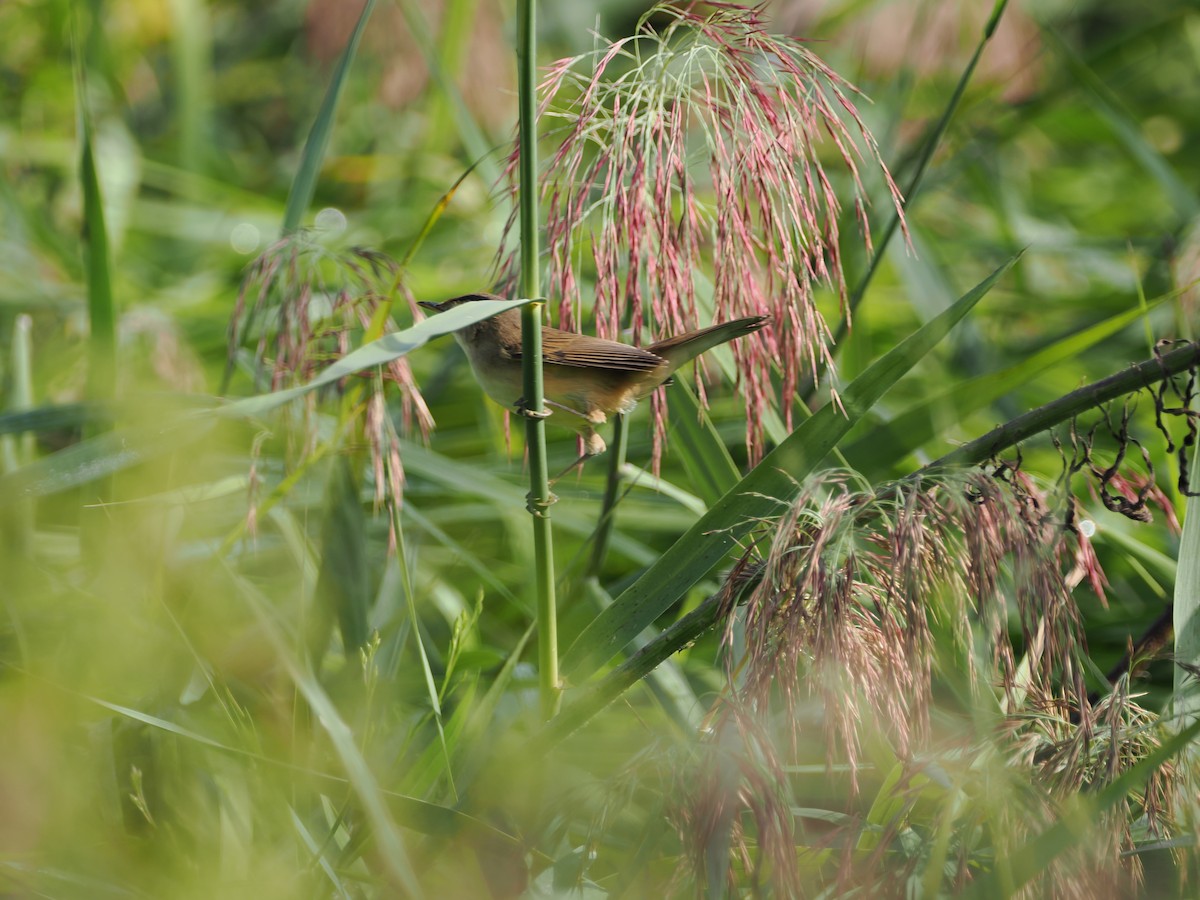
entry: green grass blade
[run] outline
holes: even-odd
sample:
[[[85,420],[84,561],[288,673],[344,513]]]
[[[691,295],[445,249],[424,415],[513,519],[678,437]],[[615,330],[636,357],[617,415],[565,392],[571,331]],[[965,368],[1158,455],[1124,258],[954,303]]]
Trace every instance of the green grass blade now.
[[[463,497],[479,497],[494,505],[497,516],[507,516],[515,510],[523,510],[525,491],[510,481],[491,475],[476,465],[454,460],[414,443],[402,441],[401,448],[406,471],[430,480]],[[584,538],[590,537],[595,527],[595,516],[568,508],[567,504],[560,504],[561,508],[555,512],[555,522],[559,528]],[[658,555],[645,544],[617,531],[612,535],[611,548],[638,565],[649,565]]]
[[[299,168],[291,186],[286,206],[282,230],[285,235],[301,228],[302,220],[311,203],[332,130],[338,101],[367,22],[375,5],[375,0],[366,0],[354,29],[338,62],[304,147]]]
[[[1176,713],[1194,717],[1200,709],[1200,681],[1194,673],[1196,667],[1200,667],[1200,498],[1194,494],[1186,498],[1185,515],[1178,552],[1178,560],[1174,591],[1173,612],[1175,643],[1174,696]],[[1193,457],[1191,471],[1195,472],[1200,456],[1200,450]],[[1191,667],[1194,672],[1188,672],[1183,666]]]
[[[475,776],[487,766],[491,756],[496,724],[496,715],[512,686],[512,681],[525,649],[535,632],[536,621],[532,621],[508,654],[503,665],[481,698],[469,707],[469,715],[456,749],[463,759],[458,768],[464,773],[456,779],[461,792],[466,793]]]
[[[927,169],[963,97],[986,46],[995,33],[1007,5],[1007,0],[995,0],[990,18],[984,28],[970,60],[962,73],[942,114],[924,142],[913,171],[902,192],[902,209],[906,210],[911,207],[921,187]],[[877,242],[866,271],[848,298],[848,314],[842,317],[836,329],[831,351],[836,354],[848,332],[853,314],[862,301],[888,246],[902,223],[901,214],[896,211],[890,218],[882,235]],[[810,391],[805,387],[798,392],[805,397]]]
[[[122,471],[147,460],[202,440],[216,423],[188,418],[165,425],[133,427],[99,435],[42,458],[0,478],[0,496],[46,496],[74,488]]]
[[[602,572],[607,558],[608,546],[615,527],[616,507],[623,495],[621,491],[621,471],[625,463],[628,448],[629,420],[627,416],[618,414],[613,419],[612,437],[608,444],[605,488],[601,503],[599,520],[592,541],[592,551],[586,570],[587,578],[598,578]]]
[[[737,483],[741,476],[731,456],[707,415],[702,416],[698,402],[690,386],[678,378],[668,390],[670,421],[675,438],[671,448],[683,464],[693,491],[709,506],[713,505]]]
[[[663,658],[648,674],[645,684],[660,705],[685,734],[693,734],[700,725],[700,718],[703,707],[685,676],[670,658]],[[605,608],[613,602],[611,595],[592,577],[585,581],[584,588],[598,607]],[[652,627],[635,638],[632,644],[636,652],[655,642],[659,636]]]
[[[1156,770],[1186,748],[1200,733],[1200,721],[1196,721],[1181,731],[1165,740],[1160,747],[1113,781],[1096,795],[1077,795],[1077,801],[1064,811],[1058,822],[1020,848],[1006,860],[1005,873],[993,873],[974,882],[965,897],[1004,896],[1027,885],[1060,856],[1079,844],[1092,838],[1096,823],[1102,814],[1142,787]]]
[[[10,407],[12,411],[0,414],[0,435],[12,435],[74,428],[102,421],[107,421],[107,417],[98,408],[85,404],[63,404],[20,409],[14,405]]]
[[[410,896],[417,898],[423,896],[402,835],[388,807],[386,797],[355,740],[354,734],[316,677],[297,660],[276,620],[270,603],[246,579],[233,577],[248,605],[260,623],[278,658],[329,740],[363,809],[379,851],[379,860],[399,886]]]
[[[321,541],[321,560],[316,587],[316,598],[338,622],[348,662],[355,664],[358,650],[365,646],[369,635],[368,622],[372,597],[367,556],[366,517],[360,498],[355,472],[349,457],[340,456],[335,460],[328,487]]]
[[[1130,325],[1146,314],[1141,307],[1126,311],[1062,339],[1005,369],[961,382],[938,395],[916,404],[886,423],[877,426],[845,448],[846,459],[855,468],[868,473],[880,472],[940,434],[940,423],[961,421],[963,417],[984,407],[1033,379],[1036,375],[1057,364],[1068,361]],[[1149,308],[1155,308],[1173,294],[1158,299]]]
[[[178,91],[173,106],[178,123],[179,161],[181,168],[190,172],[202,172],[212,152],[212,88],[212,24],[207,3],[202,0],[170,0],[169,6],[174,20],[171,39],[172,62]]]
[[[391,512],[397,547],[396,554],[401,575],[400,581],[413,637],[419,656],[427,697],[438,734],[438,743],[429,745],[431,749],[436,746],[440,753],[440,774],[445,776],[453,801],[457,802],[459,797],[455,786],[451,750],[454,741],[453,734],[448,742],[443,709],[443,692],[438,690],[417,611],[417,600],[400,511],[393,506]],[[464,613],[457,619],[453,628],[449,655],[443,671],[443,689],[447,688],[453,674],[454,664],[462,636],[458,626],[462,622]],[[464,709],[470,705],[469,696],[472,690],[466,690],[460,701]]]
[[[12,471],[32,461],[35,451],[32,430],[27,424],[33,414],[40,411],[34,409],[34,397],[32,383],[32,319],[23,314],[16,317],[13,326],[11,350],[6,373],[9,383],[6,401],[6,412],[0,415],[0,473]]]
[[[356,349],[325,369],[321,374],[304,385],[234,401],[219,408],[221,415],[251,417],[263,414],[320,387],[332,384],[348,376],[386,364],[422,346],[429,341],[528,302],[520,299],[500,301],[479,301],[463,305],[428,318],[407,329],[389,334]]]
[[[27,415],[34,403],[32,364],[32,319],[27,315],[17,315],[13,325],[11,351],[7,375],[9,382],[7,406],[11,413],[0,416],[0,424],[11,416]],[[0,506],[0,539],[16,565],[21,566],[28,557],[36,520],[36,501],[31,497],[8,500]],[[33,461],[36,451],[33,436],[27,428],[6,434],[0,426],[0,474],[12,472]]]
[[[621,468],[622,479],[633,487],[639,487],[662,495],[673,500],[685,509],[696,516],[703,515],[708,506],[702,499],[673,483],[657,476],[648,470],[627,462]]]
[[[719,592],[706,598],[694,609],[657,635],[602,678],[571,694],[562,711],[532,742],[531,756],[537,757],[580,728],[674,654],[692,643],[716,625],[719,619],[724,598]],[[738,589],[742,597],[757,579],[751,576]]]
[[[955,303],[875,363],[846,389],[841,398],[844,413],[832,403],[817,411],[720,500],[639,579],[586,627],[564,657],[564,669],[577,684],[615,655],[721,561],[752,528],[757,518],[778,513],[779,502],[794,495],[797,483],[807,477],[847,432],[899,379],[921,360],[1018,260],[1013,257]]]
[[[327,858],[322,846],[313,836],[293,807],[289,805],[288,809],[292,823],[310,855],[310,860],[318,864],[336,891],[338,896],[346,900],[352,900],[352,896],[345,887],[333,866]]]
[[[420,531],[424,532],[452,553],[456,559],[473,572],[476,576],[517,608],[527,613],[532,612],[532,604],[524,604],[494,573],[485,562],[449,535],[420,511],[411,499],[406,497],[402,511],[403,519],[412,521]]]
[[[76,81],[81,150],[79,172],[83,197],[83,250],[86,275],[89,324],[88,385],[89,397],[101,403],[110,402],[115,395],[116,312],[112,286],[111,258],[100,184],[96,163],[93,132],[87,104],[86,82],[82,60],[76,60]]]
[[[383,336],[386,323],[390,320],[393,304],[403,279],[416,255],[450,204],[458,190],[474,169],[474,164],[466,169],[439,199],[426,217],[421,228],[398,263],[396,274],[392,285],[373,315],[364,335],[364,342],[371,342]]]
[[[515,837],[481,820],[454,808],[433,803],[401,793],[383,790],[382,794],[391,808],[398,814],[405,827],[429,836],[442,836],[468,831],[486,835],[514,848],[520,848],[521,844]],[[333,784],[347,784],[346,777],[303,766],[221,742],[164,718],[87,695],[82,695],[85,699],[113,713],[231,756],[249,759],[258,764],[292,772]]]

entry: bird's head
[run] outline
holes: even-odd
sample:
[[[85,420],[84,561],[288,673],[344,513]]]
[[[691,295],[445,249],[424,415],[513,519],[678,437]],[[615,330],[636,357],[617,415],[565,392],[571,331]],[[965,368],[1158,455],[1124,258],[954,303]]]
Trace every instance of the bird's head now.
[[[418,306],[436,312],[445,312],[465,303],[488,300],[500,300],[504,299],[494,294],[482,293],[473,293],[452,298],[441,302],[427,301],[418,301]]]
[[[520,312],[514,308],[466,326],[454,332],[455,339],[462,345],[467,346],[482,341],[520,342]],[[439,313],[446,312],[459,306],[479,301],[501,301],[505,298],[489,293],[473,293],[452,298],[441,302],[419,301],[421,307]]]

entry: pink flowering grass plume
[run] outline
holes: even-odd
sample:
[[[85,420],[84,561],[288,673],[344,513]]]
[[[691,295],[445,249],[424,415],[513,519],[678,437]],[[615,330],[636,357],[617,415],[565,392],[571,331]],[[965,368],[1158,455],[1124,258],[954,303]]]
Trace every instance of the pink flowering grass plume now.
[[[389,314],[393,295],[400,290],[414,313],[417,307],[404,289],[399,266],[384,254],[361,248],[339,251],[329,250],[303,232],[283,238],[257,258],[247,269],[229,325],[227,379],[239,365],[254,374],[260,389],[274,391],[306,383],[377,329],[380,334],[393,330]],[[345,398],[353,386],[362,409],[340,418],[341,427],[357,429],[347,436],[353,446],[365,441],[370,454],[377,505],[387,498],[399,503],[403,481],[398,434],[387,405],[388,383],[398,387],[401,427],[405,432],[416,428],[427,438],[434,421],[403,356],[385,365],[380,372],[341,382],[334,393]],[[301,410],[299,429],[288,428],[289,458],[294,463],[315,458],[322,435],[320,424],[322,397],[313,391],[297,403]]]
[[[585,292],[595,297],[590,309],[599,336],[613,338],[627,328],[634,342],[660,339],[706,322],[751,315],[771,315],[774,327],[731,347],[749,420],[747,441],[753,460],[761,454],[764,410],[774,402],[790,427],[791,399],[801,376],[832,366],[829,330],[816,305],[817,290],[830,290],[846,304],[841,245],[844,207],[849,207],[870,253],[864,165],[874,170],[898,211],[901,198],[851,97],[857,92],[797,39],[769,33],[762,8],[724,2],[684,6],[665,2],[644,15],[636,34],[551,66],[542,85],[540,116],[545,136],[555,144],[542,175],[550,291],[556,298],[560,328],[578,328],[586,313]],[[501,281],[512,285],[518,256],[509,241],[498,266]],[[654,405],[656,463],[662,448],[665,409],[659,398]],[[516,148],[508,165],[515,172]]]
[[[929,876],[940,889],[962,889],[992,859],[1012,852],[1053,824],[1080,792],[1104,787],[1159,748],[1166,725],[1134,702],[1124,678],[1108,696],[1089,698],[1083,675],[1089,665],[1077,595],[1082,585],[1104,586],[1090,543],[1075,529],[1074,499],[1043,493],[1033,480],[1011,466],[995,465],[992,471],[936,475],[861,490],[847,473],[828,473],[807,483],[757,545],[767,549],[743,610],[727,607],[728,684],[700,744],[709,748],[682,819],[694,834],[693,871],[710,871],[715,834],[726,834],[732,860],[789,897],[804,887],[881,890],[890,897],[899,878],[919,877],[928,855],[895,853],[916,809],[934,810],[946,834],[977,836],[942,846],[948,863]],[[1063,896],[1118,896],[1141,878],[1138,861],[1121,855],[1135,844],[1128,823],[1141,819],[1156,836],[1180,833],[1172,798],[1181,774],[1169,765],[1124,799],[1124,808],[1095,822],[1096,836],[1054,862],[1038,877]],[[830,801],[829,786],[810,787],[792,772],[814,766],[849,783],[817,825],[803,828],[777,810],[815,808]],[[1002,796],[1003,802],[952,803],[954,796]],[[881,820],[864,815],[863,792],[871,809],[895,809]]]

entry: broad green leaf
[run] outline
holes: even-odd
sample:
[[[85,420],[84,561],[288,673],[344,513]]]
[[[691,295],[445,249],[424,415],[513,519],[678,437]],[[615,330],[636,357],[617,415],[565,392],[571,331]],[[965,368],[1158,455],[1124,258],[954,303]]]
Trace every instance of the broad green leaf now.
[[[767,456],[652,565],[650,569],[586,627],[564,657],[564,671],[577,684],[610,659],[728,555],[760,518],[778,514],[780,501],[786,501],[844,435],[904,374],[925,356],[1020,257],[1009,260],[942,314],[936,317],[871,366],[843,392],[840,407],[832,403],[817,411]]]
[[[505,300],[501,301],[478,301],[462,305],[428,318],[404,330],[388,334],[353,351],[331,365],[315,378],[306,384],[231,402],[219,408],[220,414],[228,416],[259,416],[320,387],[329,385],[358,372],[387,364],[424,345],[428,341],[529,302],[525,300]]]

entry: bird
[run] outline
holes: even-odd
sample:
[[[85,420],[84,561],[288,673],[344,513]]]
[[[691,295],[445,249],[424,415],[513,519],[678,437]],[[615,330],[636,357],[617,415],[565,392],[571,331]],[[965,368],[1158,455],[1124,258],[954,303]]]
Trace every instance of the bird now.
[[[596,430],[609,416],[631,412],[638,402],[670,379],[672,373],[707,350],[761,329],[769,323],[771,317],[759,315],[740,318],[671,337],[642,348],[550,327],[542,326],[543,390],[545,404],[551,412],[564,414],[551,418],[575,430],[583,438],[583,455],[563,473],[606,451],[606,443]],[[453,335],[465,352],[475,376],[485,393],[499,404],[527,416],[531,414],[523,395],[521,315],[519,309],[511,309],[456,331]],[[469,302],[503,299],[490,293],[473,293],[438,302],[420,300],[419,305],[434,312],[443,312]]]

